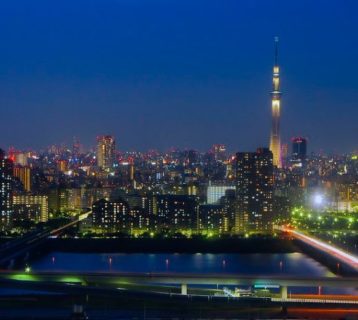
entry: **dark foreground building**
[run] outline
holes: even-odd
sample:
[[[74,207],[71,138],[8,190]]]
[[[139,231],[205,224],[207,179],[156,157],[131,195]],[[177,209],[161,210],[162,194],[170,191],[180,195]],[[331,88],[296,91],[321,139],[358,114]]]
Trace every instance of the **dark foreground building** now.
[[[5,152],[0,148],[0,220],[0,228],[2,231],[6,229],[10,223],[11,219],[12,209],[12,185],[13,175],[12,177],[13,169],[13,164],[11,160],[5,157]]]
[[[158,195],[156,198],[156,213],[158,221],[158,227],[161,229],[169,229],[173,231],[190,231],[196,229],[197,224],[198,204],[197,198],[195,196],[181,195],[176,195],[168,194],[166,195]]]
[[[101,200],[94,202],[92,208],[93,213],[92,218],[92,230],[99,232],[129,232],[131,227],[131,221],[129,213],[129,208],[128,204],[124,200],[108,201],[105,199],[101,199]]]

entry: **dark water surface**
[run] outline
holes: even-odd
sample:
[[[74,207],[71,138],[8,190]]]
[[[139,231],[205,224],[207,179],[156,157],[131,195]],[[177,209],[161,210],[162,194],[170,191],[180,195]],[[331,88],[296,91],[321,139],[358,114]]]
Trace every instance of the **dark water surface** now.
[[[213,254],[207,253],[203,254],[199,253],[194,254],[190,253],[157,253],[153,254],[149,253],[81,253],[53,252],[31,263],[31,271],[84,272],[166,272],[189,273],[222,273],[256,275],[282,275],[302,277],[322,277],[326,276],[333,277],[335,276],[328,268],[311,258],[301,253],[259,253],[251,254],[237,253]],[[358,294],[355,289],[317,288],[312,287],[304,288],[294,288],[290,287],[290,292],[295,293],[312,293],[316,294],[318,289],[323,294]]]
[[[249,274],[281,274],[303,276],[334,276],[329,270],[318,262],[300,253],[260,254],[211,254],[207,253],[203,254],[169,254],[129,253],[102,254],[94,253],[74,253],[54,252],[32,263],[31,268],[34,271],[68,271],[101,272],[115,271],[122,272],[168,272],[191,273],[226,273]]]

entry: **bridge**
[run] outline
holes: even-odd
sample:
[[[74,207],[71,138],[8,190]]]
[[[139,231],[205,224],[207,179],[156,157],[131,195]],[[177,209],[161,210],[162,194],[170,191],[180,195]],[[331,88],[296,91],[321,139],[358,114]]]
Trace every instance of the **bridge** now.
[[[0,272],[0,281],[29,281],[38,283],[55,284],[63,283],[70,284],[79,284],[82,286],[116,287],[122,283],[136,285],[175,285],[181,287],[181,295],[187,295],[188,291],[188,286],[193,285],[248,286],[266,288],[275,288],[280,289],[281,299],[288,299],[288,287],[308,287],[347,288],[358,289],[358,278],[354,277],[322,277],[316,278],[279,275],[254,275],[220,274],[162,273],[128,273],[118,272],[114,273],[110,272],[95,273],[91,272],[67,272],[63,273],[59,272],[32,272],[24,273],[12,271]]]
[[[72,227],[88,217],[93,211],[88,211],[77,216],[70,222],[64,225],[54,229],[48,229],[36,231],[31,232],[26,234],[22,237],[5,243],[0,247],[0,265],[6,265],[11,267],[12,262],[19,257],[23,256],[27,254],[36,247],[38,246],[51,236],[56,236],[62,233],[67,229]]]
[[[290,234],[294,238],[301,241],[307,245],[316,249],[334,258],[344,264],[350,267],[353,271],[358,272],[358,257],[345,251],[318,239],[308,235],[301,231],[288,228],[284,227],[280,227],[276,229],[284,232]]]

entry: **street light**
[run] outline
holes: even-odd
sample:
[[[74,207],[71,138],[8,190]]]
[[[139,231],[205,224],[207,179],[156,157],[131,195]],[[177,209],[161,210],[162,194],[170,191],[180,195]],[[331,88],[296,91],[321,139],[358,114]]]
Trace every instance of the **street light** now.
[[[316,193],[313,197],[313,201],[314,205],[319,207],[323,205],[324,201],[324,196],[322,194],[318,193]]]
[[[323,209],[326,203],[327,202],[324,194],[320,192],[315,192],[311,197],[311,201],[312,207],[314,207],[316,209]]]

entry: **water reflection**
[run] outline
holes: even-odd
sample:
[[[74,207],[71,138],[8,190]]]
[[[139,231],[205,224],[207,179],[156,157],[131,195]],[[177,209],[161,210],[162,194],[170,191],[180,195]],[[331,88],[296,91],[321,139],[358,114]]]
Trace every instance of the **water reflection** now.
[[[99,272],[103,271],[134,272],[155,272],[208,273],[226,273],[249,274],[284,274],[306,276],[333,276],[333,274],[324,266],[312,259],[300,253],[272,254],[155,254],[135,253],[99,254],[54,252],[32,263],[32,270],[37,271],[84,271]]]

